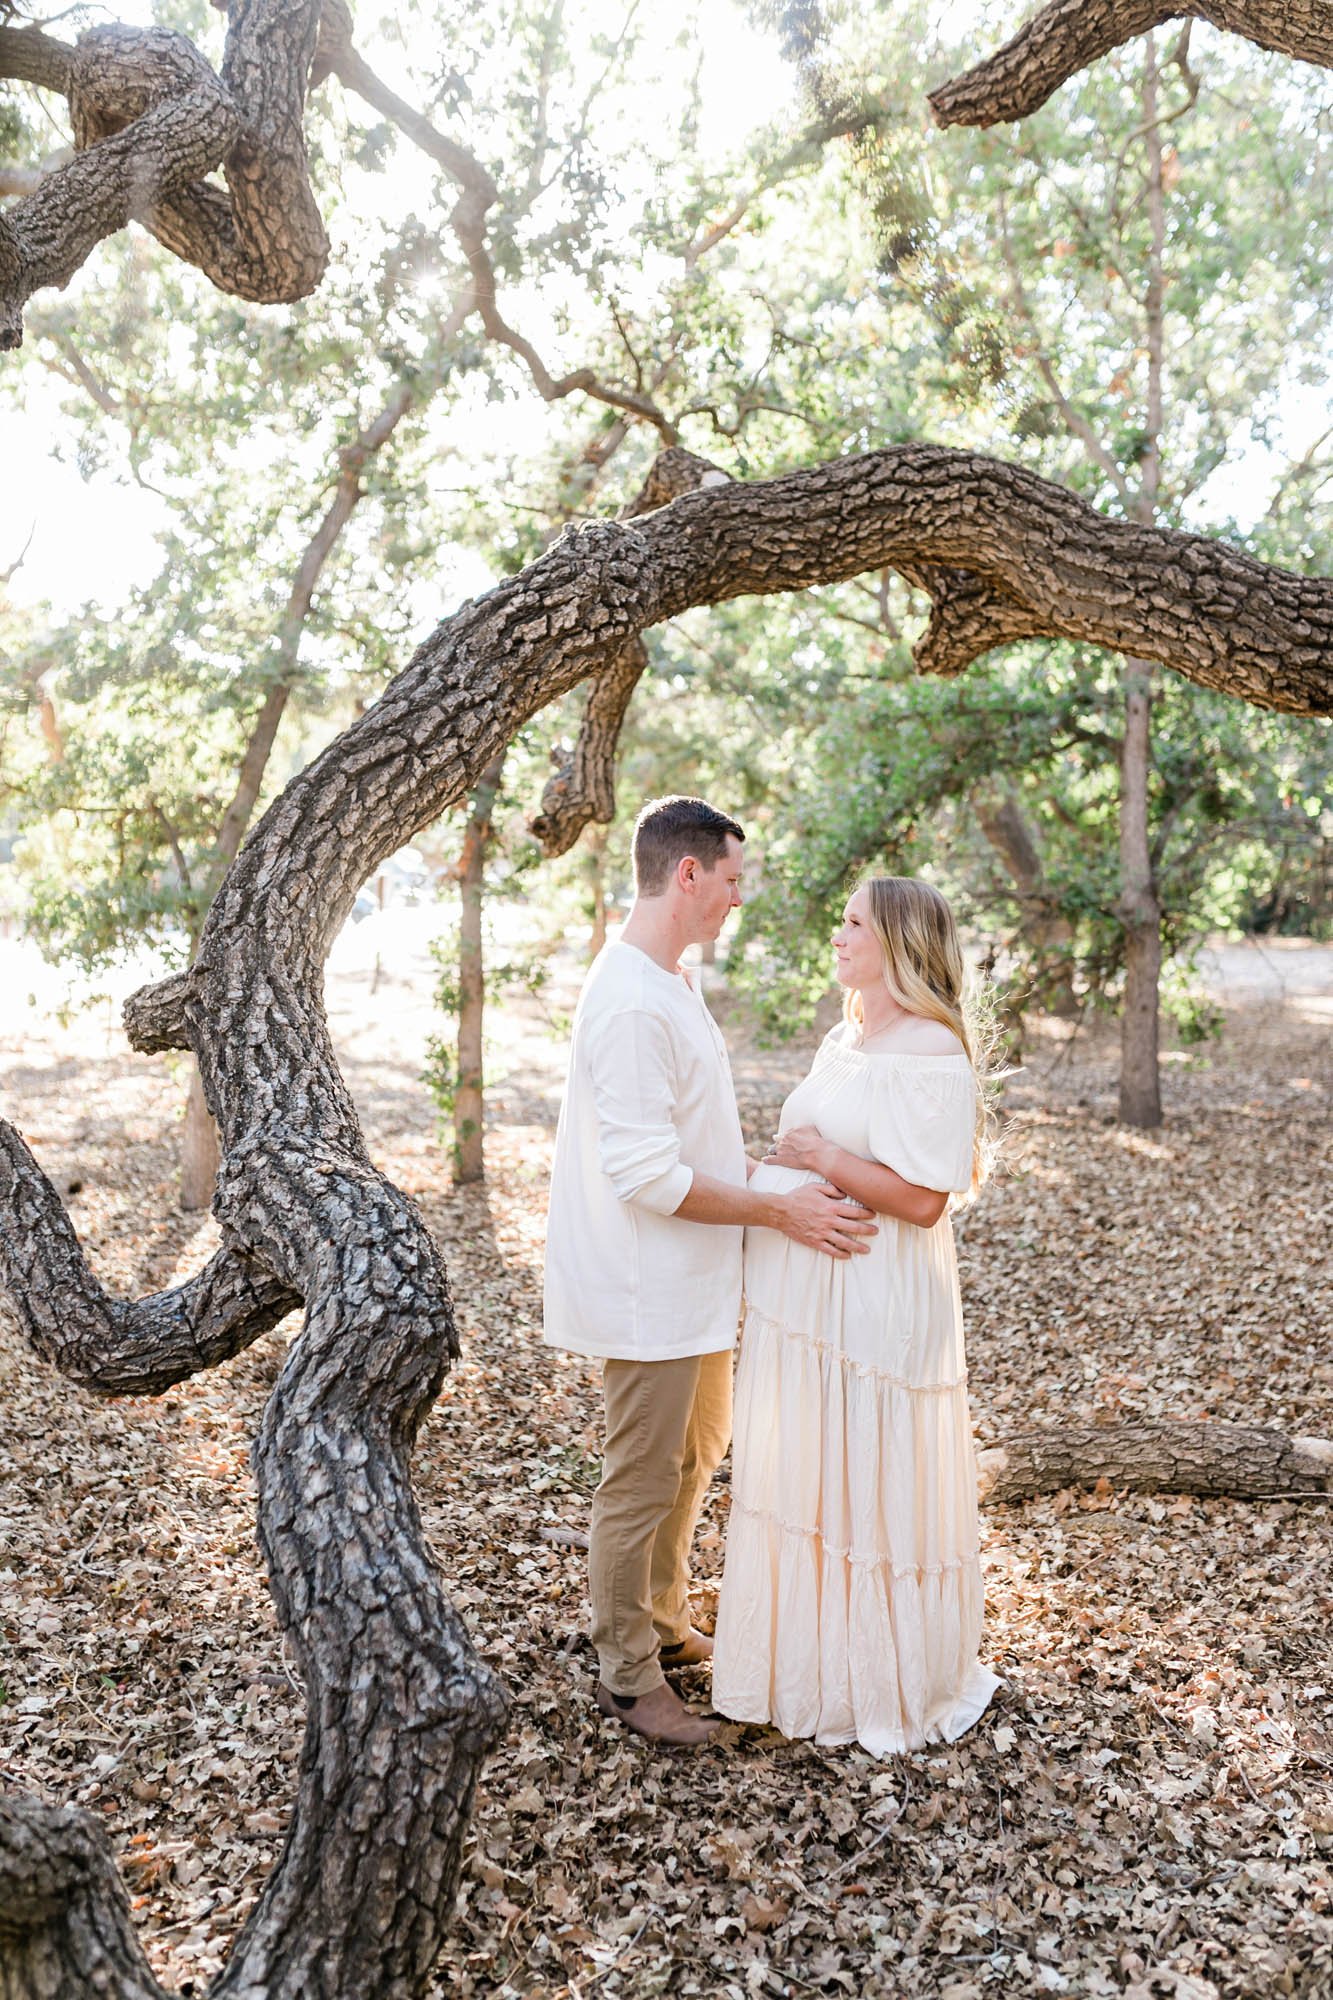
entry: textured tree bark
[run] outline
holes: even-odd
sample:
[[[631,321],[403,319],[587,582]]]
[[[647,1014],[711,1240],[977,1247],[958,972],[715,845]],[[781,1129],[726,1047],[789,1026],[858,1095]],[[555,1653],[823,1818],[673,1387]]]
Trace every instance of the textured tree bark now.
[[[254,1450],[260,1537],[277,1611],[307,1685],[307,1726],[288,1841],[214,1991],[254,2000],[419,2000],[449,1917],[476,1771],[502,1720],[501,1692],[473,1651],[423,1545],[407,1469],[412,1441],[458,1348],[445,1270],[416,1206],[372,1167],[329,1037],[322,996],[323,961],[362,881],[406,839],[459,801],[532,713],[611,665],[647,627],[692,607],[750,593],[794,590],[902,562],[969,566],[1062,632],[1177,665],[1209,683],[1256,690],[1275,705],[1333,708],[1333,587],[1268,568],[1215,543],[1100,516],[1058,486],[972,455],[912,445],[763,482],[700,487],[641,517],[569,531],[535,563],[439,624],[380,699],[290,784],[254,828],[210,906],[192,968],[130,999],[125,1024],[137,1048],[192,1047],[224,1147],[215,1201],[224,1247],[190,1284],[135,1304],[110,1300],[90,1272],[57,1194],[13,1128],[0,1123],[0,1277],[37,1352],[103,1393],[148,1393],[236,1351],[300,1300],[304,1321],[272,1394]],[[18,1801],[0,1836],[0,1867],[22,1872],[31,1808]]]
[[[1107,1426],[1062,1424],[1057,1428],[1030,1431],[978,1454],[979,1491],[987,1505],[1015,1502],[1072,1487],[1092,1487],[1102,1480],[1122,1490],[1239,1498],[1301,1498],[1333,1494],[1333,1441],[1208,1420],[1123,1423]]]
[[[88,1815],[71,1808],[54,1808],[29,1800],[0,1798],[0,2000],[81,2000],[87,1995],[102,2000],[167,2000],[140,1947],[130,1918],[129,1899],[101,1832]]]
[[[1038,109],[1065,81],[1113,49],[1172,19],[1196,18],[1241,35],[1260,46],[1324,67],[1333,66],[1333,18],[1326,0],[1195,0],[1195,4],[1173,4],[1173,0],[1050,0],[995,54],[929,94],[929,103],[937,124],[985,126],[1022,119]]]
[[[485,863],[492,836],[491,816],[503,776],[504,751],[489,763],[473,793],[458,872],[460,887],[458,1058],[458,1085],[454,1115],[455,1135],[453,1177],[458,1184],[476,1183],[484,1178],[484,1088],[483,1043],[485,992],[483,929]]]
[[[529,820],[529,828],[548,860],[569,851],[588,824],[610,824],[615,814],[614,766],[620,733],[634,692],[649,663],[644,643],[635,637],[591,686],[571,758],[544,785],[540,810]]]

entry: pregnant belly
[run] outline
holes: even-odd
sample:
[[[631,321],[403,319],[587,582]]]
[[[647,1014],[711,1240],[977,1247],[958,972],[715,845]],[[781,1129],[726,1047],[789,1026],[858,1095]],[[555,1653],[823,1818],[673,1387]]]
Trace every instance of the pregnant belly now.
[[[807,1325],[831,1315],[840,1322],[848,1308],[877,1322],[882,1317],[888,1282],[888,1264],[898,1232],[890,1217],[865,1217],[878,1225],[868,1253],[840,1259],[795,1241],[775,1229],[751,1226],[745,1231],[744,1280],[747,1303],[761,1314],[784,1324]],[[787,1193],[812,1184],[829,1185],[819,1173],[763,1163],[748,1182],[752,1191],[763,1193]]]
[[[748,1184],[751,1190],[764,1193],[789,1192],[799,1187],[822,1181],[823,1177],[816,1172],[809,1170],[799,1170],[769,1163],[763,1163],[757,1167]]]

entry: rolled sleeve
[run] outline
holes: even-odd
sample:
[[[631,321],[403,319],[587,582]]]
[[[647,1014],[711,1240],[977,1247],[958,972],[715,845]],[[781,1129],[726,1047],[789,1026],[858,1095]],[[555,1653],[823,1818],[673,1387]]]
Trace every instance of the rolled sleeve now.
[[[626,1010],[598,1023],[589,1040],[588,1063],[596,1115],[599,1162],[618,1198],[665,1215],[673,1214],[690,1190],[694,1171],[680,1159],[680,1138],[672,1117],[676,1092],[675,1068],[668,1033],[662,1020],[646,1012]]]

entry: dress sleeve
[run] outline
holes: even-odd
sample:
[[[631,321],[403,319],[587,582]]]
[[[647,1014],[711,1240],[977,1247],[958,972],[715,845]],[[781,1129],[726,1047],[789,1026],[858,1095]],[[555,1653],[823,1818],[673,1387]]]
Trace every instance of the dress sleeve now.
[[[680,1139],[674,1120],[676,1089],[675,1066],[667,1025],[646,1010],[621,1010],[596,1023],[589,1038],[588,1061],[595,1108],[599,1162],[618,1198],[664,1215],[673,1214],[690,1191],[694,1171],[680,1159]]]
[[[976,1084],[970,1064],[963,1059],[938,1063],[888,1063],[872,1078],[868,1136],[872,1156],[914,1184],[939,1192],[966,1192],[971,1185],[976,1114]]]

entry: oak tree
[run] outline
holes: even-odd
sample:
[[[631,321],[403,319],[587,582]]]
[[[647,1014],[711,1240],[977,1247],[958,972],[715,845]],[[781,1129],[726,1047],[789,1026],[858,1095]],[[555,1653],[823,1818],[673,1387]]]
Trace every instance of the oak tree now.
[[[307,1727],[287,1841],[213,1991],[271,1999],[421,1994],[449,1912],[476,1772],[504,1717],[499,1684],[472,1647],[423,1544],[409,1473],[410,1447],[458,1344],[443,1262],[413,1203],[373,1167],[331,1045],[322,1002],[322,961],[365,876],[416,830],[458,803],[530,715],[588,681],[591,730],[547,816],[568,826],[603,781],[624,675],[645,630],[690,608],[896,569],[928,594],[933,610],[916,652],[921,670],[951,673],[1018,638],[1065,637],[1159,663],[1205,686],[1295,714],[1333,709],[1333,583],[1260,562],[1229,544],[1136,519],[1111,519],[1056,482],[975,452],[911,442],[754,481],[718,478],[678,445],[649,388],[609,381],[590,366],[558,374],[505,315],[484,228],[496,185],[474,158],[428,122],[429,143],[459,188],[454,224],[469,267],[466,308],[522,361],[543,398],[576,393],[653,422],[667,447],[644,513],[587,523],[436,627],[373,705],[288,784],[251,832],[215,891],[190,968],[134,996],[125,1023],[137,1049],[193,1049],[221,1139],[218,1251],[202,1272],[172,1291],[134,1302],[110,1298],[91,1271],[58,1195],[15,1129],[0,1124],[0,1273],[34,1351],[98,1394],[152,1393],[235,1352],[297,1306],[304,1319],[254,1442],[260,1537],[279,1617],[307,1686]],[[18,345],[26,302],[75,273],[95,245],[134,219],[235,297],[283,302],[319,287],[329,250],[304,142],[306,90],[331,75],[405,125],[418,116],[366,72],[342,9],[316,0],[235,0],[219,69],[185,36],[159,29],[93,28],[73,45],[39,27],[0,26],[0,73],[66,97],[76,152],[0,214],[0,345]],[[83,1815],[10,1796],[0,1806],[0,1932],[8,1993],[159,1996],[104,1842]],[[941,119],[1007,117],[1125,34],[1179,10],[1056,0],[1027,42],[933,101]],[[1220,3],[1195,11],[1327,61],[1326,8]],[[1328,1482],[1319,1452],[1264,1437],[1275,1481]],[[1102,38],[1079,36],[1084,11]]]

